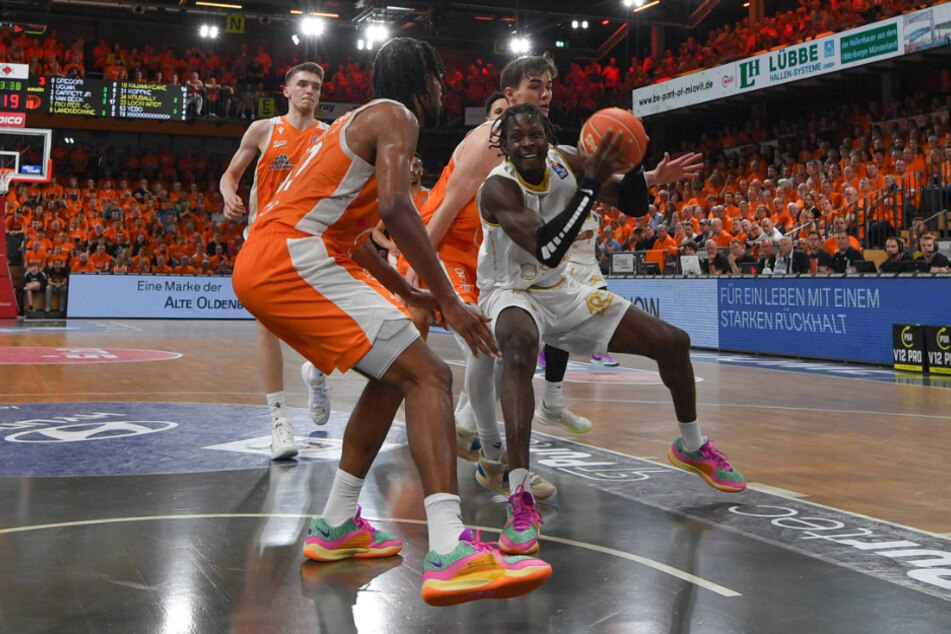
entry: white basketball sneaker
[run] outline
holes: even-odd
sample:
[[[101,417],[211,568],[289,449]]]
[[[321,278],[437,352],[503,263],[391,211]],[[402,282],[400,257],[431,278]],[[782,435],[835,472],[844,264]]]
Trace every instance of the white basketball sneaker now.
[[[330,400],[326,390],[326,375],[316,368],[311,362],[307,361],[301,367],[301,376],[307,390],[309,411],[312,421],[317,425],[323,425],[328,422],[331,410]]]
[[[294,438],[294,431],[289,421],[285,418],[281,417],[275,421],[272,429],[271,456],[272,460],[282,460],[292,458],[298,455],[299,451]]]
[[[549,408],[542,400],[537,407],[534,413],[533,423],[551,426],[561,426],[569,432],[579,434],[587,432],[592,429],[592,424],[589,419],[579,416],[570,411],[565,405],[560,410]]]

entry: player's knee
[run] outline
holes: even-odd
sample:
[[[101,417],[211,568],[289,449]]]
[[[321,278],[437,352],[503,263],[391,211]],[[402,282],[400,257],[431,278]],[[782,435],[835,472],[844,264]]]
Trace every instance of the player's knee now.
[[[517,332],[508,335],[502,345],[503,359],[504,363],[509,366],[520,369],[530,368],[533,372],[536,364],[538,349],[538,341],[536,336],[532,333]]]
[[[691,343],[689,334],[685,331],[669,324],[665,324],[668,331],[667,336],[668,340],[667,349],[682,354],[689,354]]]

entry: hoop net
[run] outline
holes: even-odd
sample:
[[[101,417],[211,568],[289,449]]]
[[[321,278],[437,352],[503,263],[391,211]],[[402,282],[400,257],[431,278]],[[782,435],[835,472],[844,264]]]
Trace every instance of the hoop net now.
[[[9,192],[9,188],[15,174],[15,170],[6,168],[0,168],[0,195],[4,196]]]

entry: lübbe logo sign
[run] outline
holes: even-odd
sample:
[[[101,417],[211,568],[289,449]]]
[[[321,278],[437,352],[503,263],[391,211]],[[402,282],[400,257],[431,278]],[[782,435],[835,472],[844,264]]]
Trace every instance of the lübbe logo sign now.
[[[25,114],[21,113],[5,112],[0,112],[0,127],[25,127]]]

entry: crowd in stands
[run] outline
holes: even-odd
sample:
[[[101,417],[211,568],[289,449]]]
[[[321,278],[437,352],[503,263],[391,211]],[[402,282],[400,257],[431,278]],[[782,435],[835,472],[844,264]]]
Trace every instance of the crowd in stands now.
[[[121,274],[132,273],[201,275],[228,275],[242,241],[243,224],[228,222],[222,212],[222,200],[211,180],[201,188],[193,178],[186,187],[177,179],[180,172],[174,170],[141,170],[139,180],[69,177],[65,185],[53,178],[48,184],[14,184],[6,196],[8,245],[15,246],[8,254],[11,264],[46,273],[60,266],[72,272]]]
[[[601,207],[600,257],[605,270],[612,252],[644,250],[675,254],[690,242],[702,257],[723,255],[721,273],[736,273],[738,268],[724,265],[731,257],[731,245],[737,245],[755,261],[761,260],[763,241],[772,243],[766,248],[780,247],[785,236],[792,247],[814,258],[818,249],[824,247],[833,258],[839,250],[838,234],[846,233],[845,245],[860,254],[867,248],[883,249],[888,239],[909,229],[907,250],[919,252],[921,237],[939,225],[931,216],[947,208],[951,193],[951,139],[948,134],[949,104],[938,101],[909,98],[905,104],[891,103],[883,109],[874,104],[866,107],[840,106],[838,112],[797,123],[784,122],[769,129],[749,123],[741,132],[727,126],[718,137],[704,135],[699,145],[685,145],[682,150],[700,150],[708,159],[703,177],[657,190],[647,216],[639,219],[627,218],[611,207]],[[872,124],[884,115],[906,115]]]
[[[211,46],[196,46],[177,51],[168,45],[137,42],[110,42],[101,37],[94,45],[80,38],[65,44],[56,28],[44,37],[14,36],[8,28],[0,29],[0,62],[29,63],[31,75],[90,77],[186,86],[190,111],[194,116],[255,119],[270,102],[279,113],[285,105],[279,89],[285,70],[301,61],[297,58],[274,60],[264,47],[243,43],[235,53],[218,52]],[[881,19],[935,3],[924,0],[799,0],[800,7],[768,16],[752,28],[748,18],[711,29],[705,41],[692,35],[658,59],[651,55],[632,57],[625,69],[614,57],[602,66],[597,60],[573,61],[555,83],[555,103],[569,124],[580,124],[587,113],[609,104],[631,108],[631,91],[638,87],[768,50]],[[447,67],[445,107],[445,124],[462,123],[465,106],[481,106],[489,95],[497,90],[499,69],[492,63],[477,60],[465,69]],[[368,65],[348,56],[335,61],[316,59],[325,71],[323,100],[363,104],[371,95]]]

